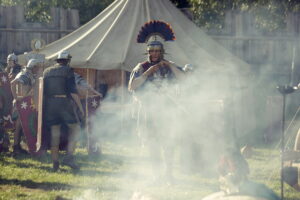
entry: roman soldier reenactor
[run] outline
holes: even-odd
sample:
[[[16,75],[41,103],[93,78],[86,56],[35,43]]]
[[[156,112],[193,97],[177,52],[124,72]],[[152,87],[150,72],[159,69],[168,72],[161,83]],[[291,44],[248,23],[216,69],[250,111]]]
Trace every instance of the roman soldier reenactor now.
[[[153,172],[161,171],[161,164],[165,163],[165,171],[163,175],[168,180],[172,180],[172,170],[174,142],[175,134],[172,130],[172,123],[175,117],[170,112],[173,110],[167,102],[170,100],[167,95],[170,91],[174,80],[181,78],[184,74],[174,62],[169,61],[164,58],[165,50],[162,42],[158,41],[158,37],[160,37],[166,41],[171,41],[175,40],[174,32],[169,24],[161,21],[150,21],[143,26],[140,31],[137,38],[137,43],[147,43],[147,51],[148,59],[145,61],[138,64],[133,70],[130,77],[129,85],[129,89],[141,103],[142,107],[141,115],[146,115],[146,125],[144,138],[149,145],[153,168]],[[161,151],[163,152],[164,162],[161,162]],[[156,178],[160,178],[162,174],[157,174]],[[168,126],[168,130],[166,130],[165,126]],[[161,124],[165,122],[168,124]]]

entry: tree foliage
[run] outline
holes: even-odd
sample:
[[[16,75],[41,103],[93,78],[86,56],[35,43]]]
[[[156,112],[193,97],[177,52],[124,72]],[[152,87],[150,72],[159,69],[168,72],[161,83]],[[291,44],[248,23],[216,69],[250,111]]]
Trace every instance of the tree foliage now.
[[[51,22],[50,9],[52,7],[58,7],[75,9],[79,10],[80,19],[80,23],[82,24],[88,21],[94,17],[110,4],[114,0],[57,0],[0,0],[0,5],[5,6],[9,6],[20,5],[24,6],[26,12],[25,16],[28,21],[35,22]]]
[[[222,28],[224,23],[224,18],[226,11],[232,10],[239,11],[247,11],[253,13],[255,17],[255,24],[257,28],[267,31],[272,31],[284,28],[285,24],[285,20],[288,13],[293,12],[299,12],[300,8],[300,0],[189,0],[190,6],[195,18],[195,22],[200,26],[210,29],[211,28]]]
[[[194,15],[195,23],[202,27],[209,29],[213,28],[216,29],[221,29],[224,24],[224,19],[226,12],[231,10],[238,11],[247,11],[253,13],[255,17],[255,24],[257,28],[268,31],[278,30],[279,29],[284,28],[286,16],[290,12],[299,12],[300,8],[300,0],[171,0],[178,8],[186,7],[190,7]],[[52,7],[59,7],[75,9],[79,9],[80,21],[81,25],[94,17],[109,5],[114,0],[0,0],[0,5],[4,6],[23,5],[26,11],[26,20],[33,22],[51,22],[50,9]]]

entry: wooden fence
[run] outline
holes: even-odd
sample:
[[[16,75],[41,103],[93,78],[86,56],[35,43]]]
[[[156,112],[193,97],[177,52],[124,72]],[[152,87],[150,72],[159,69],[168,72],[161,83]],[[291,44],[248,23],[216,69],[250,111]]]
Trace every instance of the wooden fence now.
[[[227,12],[225,19],[225,24],[222,30],[206,30],[206,32],[222,45],[234,54],[251,65],[253,65],[255,70],[262,70],[268,73],[274,73],[284,75],[289,74],[291,63],[293,59],[293,52],[297,55],[300,50],[299,35],[300,37],[300,14],[289,14],[286,20],[287,25],[285,29],[277,32],[269,33],[263,32],[255,27],[255,16],[246,12]],[[74,30],[80,26],[79,21],[79,15],[78,10],[57,8],[51,8],[50,13],[53,20],[49,23],[27,23],[24,14],[24,8],[19,6],[12,7],[0,7],[0,61],[5,62],[7,54],[14,52],[18,54],[31,50],[31,39],[43,39],[48,44],[58,39]],[[295,56],[295,73],[299,72],[299,56]],[[184,13],[191,18],[193,18],[185,8]]]
[[[225,22],[224,26],[222,30],[206,30],[207,33],[231,52],[246,62],[253,66],[253,70],[269,74],[276,74],[279,76],[283,76],[288,77],[291,72],[292,63],[294,62],[293,81],[295,82],[299,81],[300,71],[300,63],[298,54],[300,53],[300,13],[288,14],[286,21],[286,28],[272,32],[265,32],[255,27],[255,16],[248,12],[236,12],[232,11],[226,13]]]
[[[78,10],[72,9],[55,8],[51,8],[50,13],[52,19],[50,23],[31,23],[26,21],[25,16],[24,8],[20,6],[6,7],[0,5],[0,60],[5,63],[6,57],[9,53],[14,52],[17,54],[21,54],[27,51],[31,51],[31,41],[34,39],[41,39],[45,40],[46,44],[50,43],[54,41],[71,32],[80,26],[79,21],[79,15]]]

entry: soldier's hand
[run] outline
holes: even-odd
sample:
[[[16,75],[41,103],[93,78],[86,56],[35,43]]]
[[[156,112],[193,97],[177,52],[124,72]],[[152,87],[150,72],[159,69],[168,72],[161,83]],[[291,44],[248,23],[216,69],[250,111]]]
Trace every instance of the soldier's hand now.
[[[160,63],[158,63],[156,64],[151,67],[150,68],[152,73],[155,73],[160,67],[161,66]]]
[[[163,60],[160,62],[161,64],[162,65],[170,67],[171,63],[170,62],[166,60]]]
[[[152,66],[144,73],[146,77],[147,76],[148,76],[154,73],[159,69],[160,65],[160,63],[158,63]]]

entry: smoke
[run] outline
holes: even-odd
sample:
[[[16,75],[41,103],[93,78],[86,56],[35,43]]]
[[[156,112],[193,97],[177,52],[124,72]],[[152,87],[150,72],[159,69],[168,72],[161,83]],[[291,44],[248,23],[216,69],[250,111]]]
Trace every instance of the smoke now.
[[[157,188],[170,184],[173,187],[186,187],[185,175],[196,175],[202,177],[217,178],[217,162],[222,154],[233,149],[238,149],[243,145],[248,144],[252,146],[263,144],[269,140],[275,141],[274,136],[280,133],[280,129],[282,102],[281,97],[276,89],[277,85],[289,83],[287,76],[273,71],[275,66],[290,59],[284,53],[274,59],[274,57],[262,55],[252,62],[262,63],[252,66],[248,73],[242,73],[237,68],[210,68],[210,62],[203,61],[200,65],[205,67],[194,66],[194,71],[186,73],[183,79],[169,82],[156,82],[146,85],[134,94],[127,94],[130,98],[118,99],[109,97],[104,100],[93,122],[93,134],[98,135],[99,139],[103,143],[104,155],[127,155],[121,157],[123,171],[117,175],[122,179],[118,186],[118,194],[116,199],[138,199],[157,198],[157,194],[148,188],[164,193]],[[194,182],[192,187],[199,188],[199,182]],[[126,88],[116,88],[119,94]],[[278,48],[289,49],[288,47],[278,45]],[[262,41],[261,46],[267,46]],[[270,51],[265,54],[270,55]],[[242,51],[242,48],[236,51]]]
[[[148,194],[155,197],[148,188],[155,188],[170,184],[185,187],[184,175],[197,174],[204,177],[217,177],[217,163],[220,157],[226,150],[238,148],[235,136],[235,124],[237,112],[234,105],[236,101],[232,89],[238,86],[238,76],[230,72],[219,73],[213,70],[201,70],[197,68],[193,71],[187,72],[182,79],[169,81],[155,81],[142,87],[128,98],[122,98],[129,100],[123,103],[121,99],[111,98],[112,95],[103,100],[100,108],[93,118],[92,127],[93,135],[97,135],[98,139],[102,144],[103,158],[102,162],[114,155],[119,156],[122,172],[115,175],[122,179],[118,186],[118,199],[139,199],[147,198]],[[117,88],[115,92],[120,93],[126,88]],[[93,195],[94,193],[88,192],[84,195]]]

